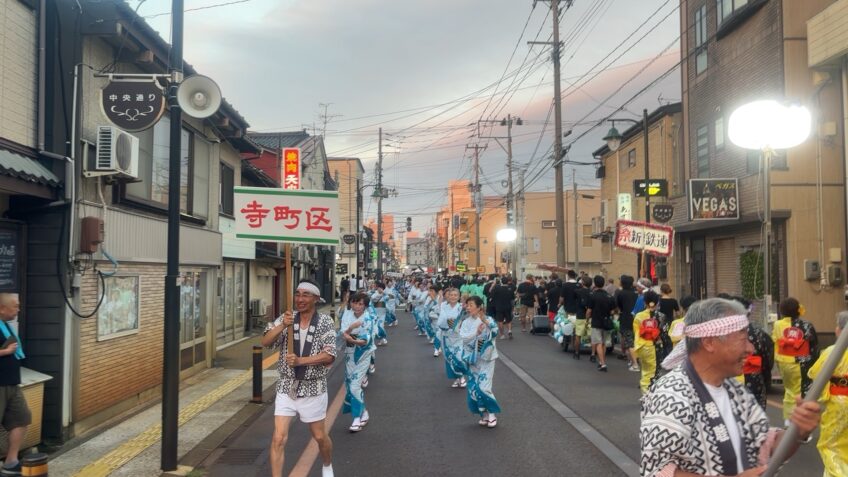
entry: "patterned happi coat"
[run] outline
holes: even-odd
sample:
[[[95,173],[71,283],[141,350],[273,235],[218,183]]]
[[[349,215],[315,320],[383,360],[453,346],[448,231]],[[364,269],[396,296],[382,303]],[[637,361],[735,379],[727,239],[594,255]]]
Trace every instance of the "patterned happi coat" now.
[[[702,475],[725,475],[716,439],[729,439],[726,429],[714,429],[709,425],[707,408],[700,400],[690,379],[680,365],[658,380],[642,401],[640,434],[641,446],[641,476],[646,477],[660,477],[673,476],[676,469]],[[724,381],[723,386],[728,392],[735,416],[740,424],[740,435],[745,455],[741,459],[747,469],[767,463],[778,430],[770,428],[768,417],[753,395],[738,381],[731,378]]]

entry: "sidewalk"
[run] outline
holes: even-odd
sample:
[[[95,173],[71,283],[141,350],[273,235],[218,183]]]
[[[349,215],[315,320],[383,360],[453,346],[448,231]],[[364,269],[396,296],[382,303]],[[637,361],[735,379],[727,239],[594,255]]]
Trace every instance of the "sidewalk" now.
[[[78,476],[84,477],[107,476],[160,477],[161,427],[161,403],[157,401],[144,407],[136,409],[108,423],[78,440],[69,441],[60,452],[52,456],[49,464],[51,475],[63,477]],[[218,352],[216,359],[217,365],[181,382],[180,400],[178,457],[181,459],[224,423],[245,409],[255,409],[260,407],[249,402],[252,396],[252,384],[250,367],[253,346],[259,344],[259,334]],[[263,389],[273,387],[278,375],[273,367],[263,372]],[[262,355],[269,356],[267,349]]]

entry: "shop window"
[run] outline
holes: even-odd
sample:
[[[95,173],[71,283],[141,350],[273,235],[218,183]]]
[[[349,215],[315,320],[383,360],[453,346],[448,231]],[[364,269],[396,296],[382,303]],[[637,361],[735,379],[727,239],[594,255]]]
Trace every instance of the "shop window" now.
[[[582,248],[589,248],[593,246],[592,229],[592,225],[582,225]]]
[[[699,75],[705,71],[708,65],[707,56],[707,32],[706,5],[703,5],[695,11],[693,24],[694,28],[694,46],[696,50],[695,58],[696,68],[696,74]]]
[[[723,116],[715,120],[714,129],[714,142],[716,150],[720,150],[724,148],[725,136],[724,125],[724,121]]]
[[[217,340],[216,347],[239,339],[244,336],[245,328],[246,300],[246,266],[245,262],[224,261],[223,276],[220,282],[220,288],[218,296],[218,313],[216,317],[216,330]]]
[[[219,197],[219,212],[229,216],[233,216],[234,212],[234,169],[226,164],[220,163],[220,170]]]
[[[180,291],[180,322],[181,328],[180,332],[181,356],[180,369],[187,369],[206,360],[205,344],[206,340],[206,312],[204,304],[204,295],[203,279],[206,274],[199,272],[182,272],[179,277]]]

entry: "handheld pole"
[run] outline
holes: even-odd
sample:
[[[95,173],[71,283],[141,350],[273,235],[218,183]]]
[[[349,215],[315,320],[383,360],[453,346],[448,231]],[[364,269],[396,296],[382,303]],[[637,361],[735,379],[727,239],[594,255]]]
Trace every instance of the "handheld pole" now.
[[[829,381],[834,371],[841,360],[848,346],[848,331],[843,331],[840,336],[827,360],[824,364],[820,372],[814,380],[803,401],[813,402],[817,401],[825,385],[829,384]],[[779,469],[788,458],[790,450],[797,443],[798,433],[798,427],[793,423],[792,422],[784,433],[768,464],[767,470],[763,473],[761,477],[772,477],[776,475]]]

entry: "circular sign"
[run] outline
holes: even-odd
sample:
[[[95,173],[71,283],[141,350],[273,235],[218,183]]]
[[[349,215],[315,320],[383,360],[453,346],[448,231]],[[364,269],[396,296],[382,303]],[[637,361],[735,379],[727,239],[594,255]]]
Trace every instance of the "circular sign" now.
[[[673,206],[670,204],[657,204],[653,206],[653,210],[652,214],[654,219],[658,222],[663,223],[667,223],[673,216]]]
[[[109,121],[117,127],[125,131],[132,132],[142,131],[155,125],[161,117],[165,110],[165,97],[159,86],[153,80],[125,81],[112,81],[101,90],[101,105],[103,112]]]
[[[356,240],[356,236],[352,234],[347,234],[343,236],[343,241],[344,243],[349,245],[354,244]]]

